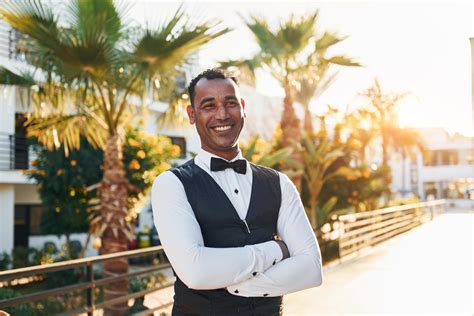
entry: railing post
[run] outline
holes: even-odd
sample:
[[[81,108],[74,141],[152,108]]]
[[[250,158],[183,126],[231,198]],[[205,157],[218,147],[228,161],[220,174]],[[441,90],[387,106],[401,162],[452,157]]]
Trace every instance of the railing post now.
[[[93,316],[94,308],[94,289],[95,291],[94,280],[93,265],[90,261],[86,266],[87,272],[87,279],[89,284],[90,282],[90,286],[86,291],[86,302],[88,310],[87,311],[87,315],[89,316]]]
[[[10,151],[10,156],[9,154],[10,160],[10,170],[14,170],[15,168],[15,140],[14,135],[8,135],[9,139]]]
[[[344,226],[344,222],[338,219],[339,227],[338,226],[339,231],[338,242],[338,253],[340,259],[341,257],[341,241],[343,237],[345,229]]]

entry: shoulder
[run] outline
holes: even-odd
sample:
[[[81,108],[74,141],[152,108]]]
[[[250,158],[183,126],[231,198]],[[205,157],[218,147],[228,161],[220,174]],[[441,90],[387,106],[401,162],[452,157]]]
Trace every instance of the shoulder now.
[[[194,159],[192,159],[178,166],[171,168],[157,176],[153,183],[152,188],[152,194],[155,195],[163,193],[166,194],[169,192],[184,191],[182,182],[184,177],[192,172],[189,171],[195,166]]]
[[[282,192],[284,198],[286,199],[292,197],[299,197],[299,193],[296,187],[291,179],[284,173],[277,171],[279,176],[280,181],[280,185]]]
[[[152,188],[152,192],[154,195],[158,191],[164,190],[168,190],[171,187],[175,187],[181,184],[181,183],[177,176],[171,171],[173,169],[170,169],[164,172],[163,172],[156,177],[153,183]]]
[[[197,166],[194,161],[194,158],[178,166],[174,167],[169,170],[172,173],[181,180],[184,177],[188,176],[192,176],[193,172],[195,171]]]
[[[253,170],[264,174],[273,177],[278,177],[279,172],[277,170],[267,167],[255,164],[249,161],[248,163],[249,163]]]

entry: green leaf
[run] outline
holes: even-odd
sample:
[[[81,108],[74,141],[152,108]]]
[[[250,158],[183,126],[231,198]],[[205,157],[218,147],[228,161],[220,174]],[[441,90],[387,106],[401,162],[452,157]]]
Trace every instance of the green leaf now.
[[[24,74],[17,74],[13,72],[6,68],[0,66],[0,84],[7,85],[29,86],[35,85],[36,83],[35,81],[31,75],[26,73]]]
[[[327,61],[330,63],[339,65],[344,66],[355,66],[359,67],[362,66],[361,64],[348,57],[341,55],[339,56],[334,56],[328,59]]]

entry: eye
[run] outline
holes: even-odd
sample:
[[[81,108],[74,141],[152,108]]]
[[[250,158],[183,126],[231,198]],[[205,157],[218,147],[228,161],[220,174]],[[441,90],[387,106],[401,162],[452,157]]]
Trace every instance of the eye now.
[[[239,105],[237,101],[229,101],[227,104],[228,107],[234,107]]]
[[[213,103],[209,103],[205,104],[201,107],[204,109],[211,109],[215,108],[215,104]]]

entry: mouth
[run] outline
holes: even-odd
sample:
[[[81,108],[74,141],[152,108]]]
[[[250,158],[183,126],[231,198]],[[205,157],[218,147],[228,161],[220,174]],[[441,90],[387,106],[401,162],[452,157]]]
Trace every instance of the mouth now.
[[[218,132],[218,133],[222,133],[227,131],[231,129],[233,125],[220,125],[222,126],[217,126],[211,127],[212,130]]]

